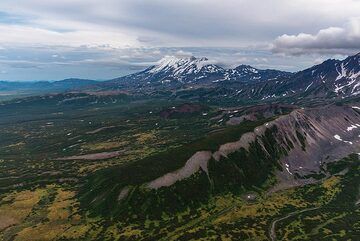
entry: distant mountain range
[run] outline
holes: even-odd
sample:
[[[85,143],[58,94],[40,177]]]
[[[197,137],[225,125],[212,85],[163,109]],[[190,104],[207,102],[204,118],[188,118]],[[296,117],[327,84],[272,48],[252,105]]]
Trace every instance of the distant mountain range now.
[[[157,65],[151,66],[143,71],[106,81],[100,82],[92,80],[70,79],[53,82],[0,82],[0,90],[35,90],[50,91],[89,90],[93,91],[100,90],[122,90],[131,93],[138,93],[147,94],[157,91],[171,91],[176,92],[182,90],[187,90],[203,88],[214,89],[224,89],[239,98],[263,100],[293,96],[301,98],[308,97],[335,98],[343,98],[360,95],[360,53],[340,61],[341,60],[330,59],[320,64],[304,70],[294,73],[269,69],[264,70],[258,69],[248,65],[241,65],[232,69],[226,69],[214,64],[206,58],[185,57],[187,58],[166,57],[159,61]]]
[[[98,81],[83,79],[69,78],[71,79],[66,79],[58,81],[43,81],[21,82],[0,81],[0,91],[42,91],[40,92],[49,91],[64,91],[85,88],[83,87],[92,86],[98,84]]]

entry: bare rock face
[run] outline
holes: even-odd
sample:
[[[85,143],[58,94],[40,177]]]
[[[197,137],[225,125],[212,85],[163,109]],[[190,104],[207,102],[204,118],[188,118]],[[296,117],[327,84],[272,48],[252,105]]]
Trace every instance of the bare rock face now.
[[[228,143],[225,144],[220,146],[219,150],[214,153],[213,156],[215,160],[219,161],[221,157],[221,156],[226,157],[230,154],[242,148],[244,148],[247,150],[250,144],[251,143],[255,141],[257,136],[255,133],[256,132],[250,132],[243,135],[242,135],[239,141]]]
[[[340,106],[327,106],[329,107],[310,109],[306,110],[300,109],[293,111],[288,115],[282,116],[275,120],[258,127],[251,133],[247,133],[242,136],[239,141],[222,145],[214,155],[215,160],[220,160],[221,156],[226,157],[230,154],[242,148],[248,149],[248,146],[257,139],[261,143],[260,137],[264,134],[266,128],[276,127],[277,131],[275,145],[279,145],[286,149],[290,149],[287,156],[283,158],[280,162],[289,175],[296,173],[303,175],[319,171],[320,167],[322,163],[340,159],[353,152],[358,152],[360,149],[360,111],[356,107]]]
[[[209,151],[199,151],[201,152],[196,152],[186,163],[184,167],[173,172],[167,174],[150,182],[147,186],[152,189],[157,189],[161,187],[171,186],[172,185],[176,182],[183,179],[187,178],[191,176],[200,170],[200,169],[207,173],[208,171],[207,166],[208,162],[211,158],[212,153]]]
[[[306,110],[302,109],[298,109],[256,128],[251,132],[243,134],[238,141],[223,144],[213,153],[210,151],[200,151],[194,154],[186,163],[184,167],[180,169],[162,176],[147,184],[148,188],[155,189],[172,185],[176,182],[187,178],[201,170],[208,173],[208,163],[212,157],[217,161],[221,161],[222,158],[227,158],[230,154],[243,149],[248,150],[249,146],[256,141],[260,144],[265,152],[269,153],[262,143],[262,138],[265,134],[266,130],[270,128],[274,130],[275,140],[273,145],[280,147],[287,151],[287,155],[278,161],[284,170],[283,177],[289,179],[295,179],[295,172],[301,176],[320,171],[321,163],[337,160],[343,158],[351,153],[360,151],[360,107],[354,106],[326,106],[328,107],[310,109]]]
[[[330,107],[305,110],[298,110],[291,113],[288,118],[281,118],[276,120],[279,131],[279,138],[283,137],[292,140],[294,147],[282,161],[289,173],[295,172],[300,174],[304,174],[319,170],[320,166],[323,162],[328,162],[340,159],[352,153],[360,151],[360,113],[356,108],[332,106]]]
[[[226,123],[228,125],[238,125],[247,120],[250,121],[256,121],[257,119],[257,117],[253,114],[248,114],[250,115],[245,115],[238,117],[233,117],[229,119]]]

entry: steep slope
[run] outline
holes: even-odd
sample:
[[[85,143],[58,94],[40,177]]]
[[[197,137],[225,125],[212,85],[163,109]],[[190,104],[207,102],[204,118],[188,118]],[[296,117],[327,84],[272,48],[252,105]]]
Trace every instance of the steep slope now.
[[[299,72],[294,75],[290,80],[284,83],[284,87],[298,93],[303,93],[310,96],[345,97],[355,96],[360,94],[360,53],[353,56],[351,56],[342,61],[338,60],[330,59],[320,64]]]
[[[219,98],[222,96],[232,100],[272,101],[282,99],[290,103],[296,101],[310,101],[320,99],[330,100],[357,97],[360,93],[360,54],[349,57],[342,61],[331,59],[305,70],[294,73],[296,74],[274,72],[270,70],[257,70],[248,66],[241,66],[242,75],[233,70],[233,75],[229,79],[233,80],[220,82],[214,89],[209,88],[207,92],[213,92],[212,95]],[[241,79],[243,75],[245,79],[250,79],[254,81],[236,81],[236,78]]]
[[[250,123],[245,123],[231,130],[232,138],[224,138],[228,133],[217,133],[216,137],[210,135],[199,143],[193,143],[186,147],[182,147],[175,151],[155,156],[137,163],[96,173],[89,179],[81,194],[82,205],[103,214],[120,217],[131,214],[156,216],[166,212],[173,212],[195,206],[207,201],[209,197],[221,193],[242,193],[256,190],[260,188],[269,188],[269,181],[276,176],[287,185],[297,185],[312,182],[310,176],[324,173],[323,164],[339,159],[360,150],[360,107],[336,106],[304,110],[299,109],[271,121],[255,126]],[[142,213],[137,212],[142,209]]]
[[[286,152],[286,155],[280,159],[280,165],[287,171],[286,175],[292,175],[297,174],[301,176],[319,172],[323,162],[327,162],[340,159],[346,156],[350,153],[360,150],[360,115],[357,107],[352,108],[348,107],[330,107],[326,108],[305,110],[296,110],[289,114],[255,128],[254,132],[250,132],[243,135],[238,141],[224,144],[216,151],[212,153],[208,151],[201,151],[196,153],[188,160],[183,168],[171,173],[165,175],[147,184],[151,188],[158,188],[171,185],[178,181],[190,176],[201,169],[208,174],[208,163],[213,157],[217,162],[228,157],[242,149],[249,151],[250,146],[255,143],[259,143],[265,153],[270,154],[272,150],[267,150],[263,138],[267,131],[272,129],[274,132],[274,141],[273,145]]]

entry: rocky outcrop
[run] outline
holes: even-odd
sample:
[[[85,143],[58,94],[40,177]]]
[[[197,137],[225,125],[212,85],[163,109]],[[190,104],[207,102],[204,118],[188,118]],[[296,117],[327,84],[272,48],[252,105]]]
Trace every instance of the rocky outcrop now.
[[[355,127],[360,126],[360,115],[357,109],[345,106],[330,106],[330,107],[305,110],[298,110],[290,114],[290,118],[281,118],[276,121],[280,132],[280,137],[291,139],[290,137],[297,138],[297,142],[286,157],[282,161],[287,168],[289,173],[307,174],[315,171],[319,171],[320,167],[323,162],[328,162],[342,158],[353,152],[358,152],[360,148],[360,129]],[[297,143],[300,142],[301,146]]]
[[[185,166],[180,169],[165,175],[156,179],[148,184],[147,186],[152,189],[157,189],[161,187],[171,186],[172,185],[176,182],[183,179],[187,178],[191,176],[195,173],[201,170],[207,173],[208,172],[207,165],[209,160],[210,160],[212,153],[209,151],[198,151],[200,152],[196,152],[186,163]]]
[[[306,110],[302,109],[298,109],[256,128],[251,132],[243,134],[238,141],[223,144],[214,152],[204,150],[196,153],[188,160],[183,168],[167,174],[154,180],[147,184],[148,188],[155,189],[162,187],[170,186],[176,182],[187,178],[201,170],[208,173],[208,163],[212,157],[217,161],[221,161],[222,158],[226,158],[231,154],[242,149],[248,150],[251,144],[255,142],[259,143],[265,152],[271,155],[269,151],[263,145],[263,138],[267,129],[273,129],[274,141],[273,145],[286,150],[287,154],[278,161],[283,168],[284,174],[294,179],[295,172],[301,176],[319,171],[322,163],[339,159],[344,157],[353,152],[358,152],[360,149],[360,114],[359,107],[341,106],[326,106],[328,107],[310,109]]]

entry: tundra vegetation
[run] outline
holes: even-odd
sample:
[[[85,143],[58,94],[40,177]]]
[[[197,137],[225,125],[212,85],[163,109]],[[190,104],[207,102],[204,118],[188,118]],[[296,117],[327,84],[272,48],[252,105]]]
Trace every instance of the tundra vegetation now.
[[[360,183],[358,154],[352,154],[338,161],[321,164],[321,172],[312,174],[312,183],[296,185],[276,191],[272,188],[280,182],[278,174],[286,171],[279,162],[293,147],[290,142],[285,146],[274,145],[278,131],[276,126],[266,129],[260,140],[217,160],[211,157],[206,171],[202,169],[185,179],[177,181],[173,186],[150,189],[145,184],[159,177],[182,167],[191,156],[198,151],[208,150],[214,153],[223,144],[236,141],[243,135],[299,107],[279,107],[269,115],[264,116],[261,111],[256,111],[256,118],[246,119],[234,125],[225,124],[232,118],[240,118],[251,109],[246,103],[220,101],[216,104],[200,99],[193,103],[180,99],[131,97],[126,95],[93,95],[70,93],[25,98],[1,102],[0,110],[0,240],[265,240],[357,240],[360,235]],[[302,150],[306,150],[306,135],[296,132]],[[184,91],[182,95],[190,95]]]

